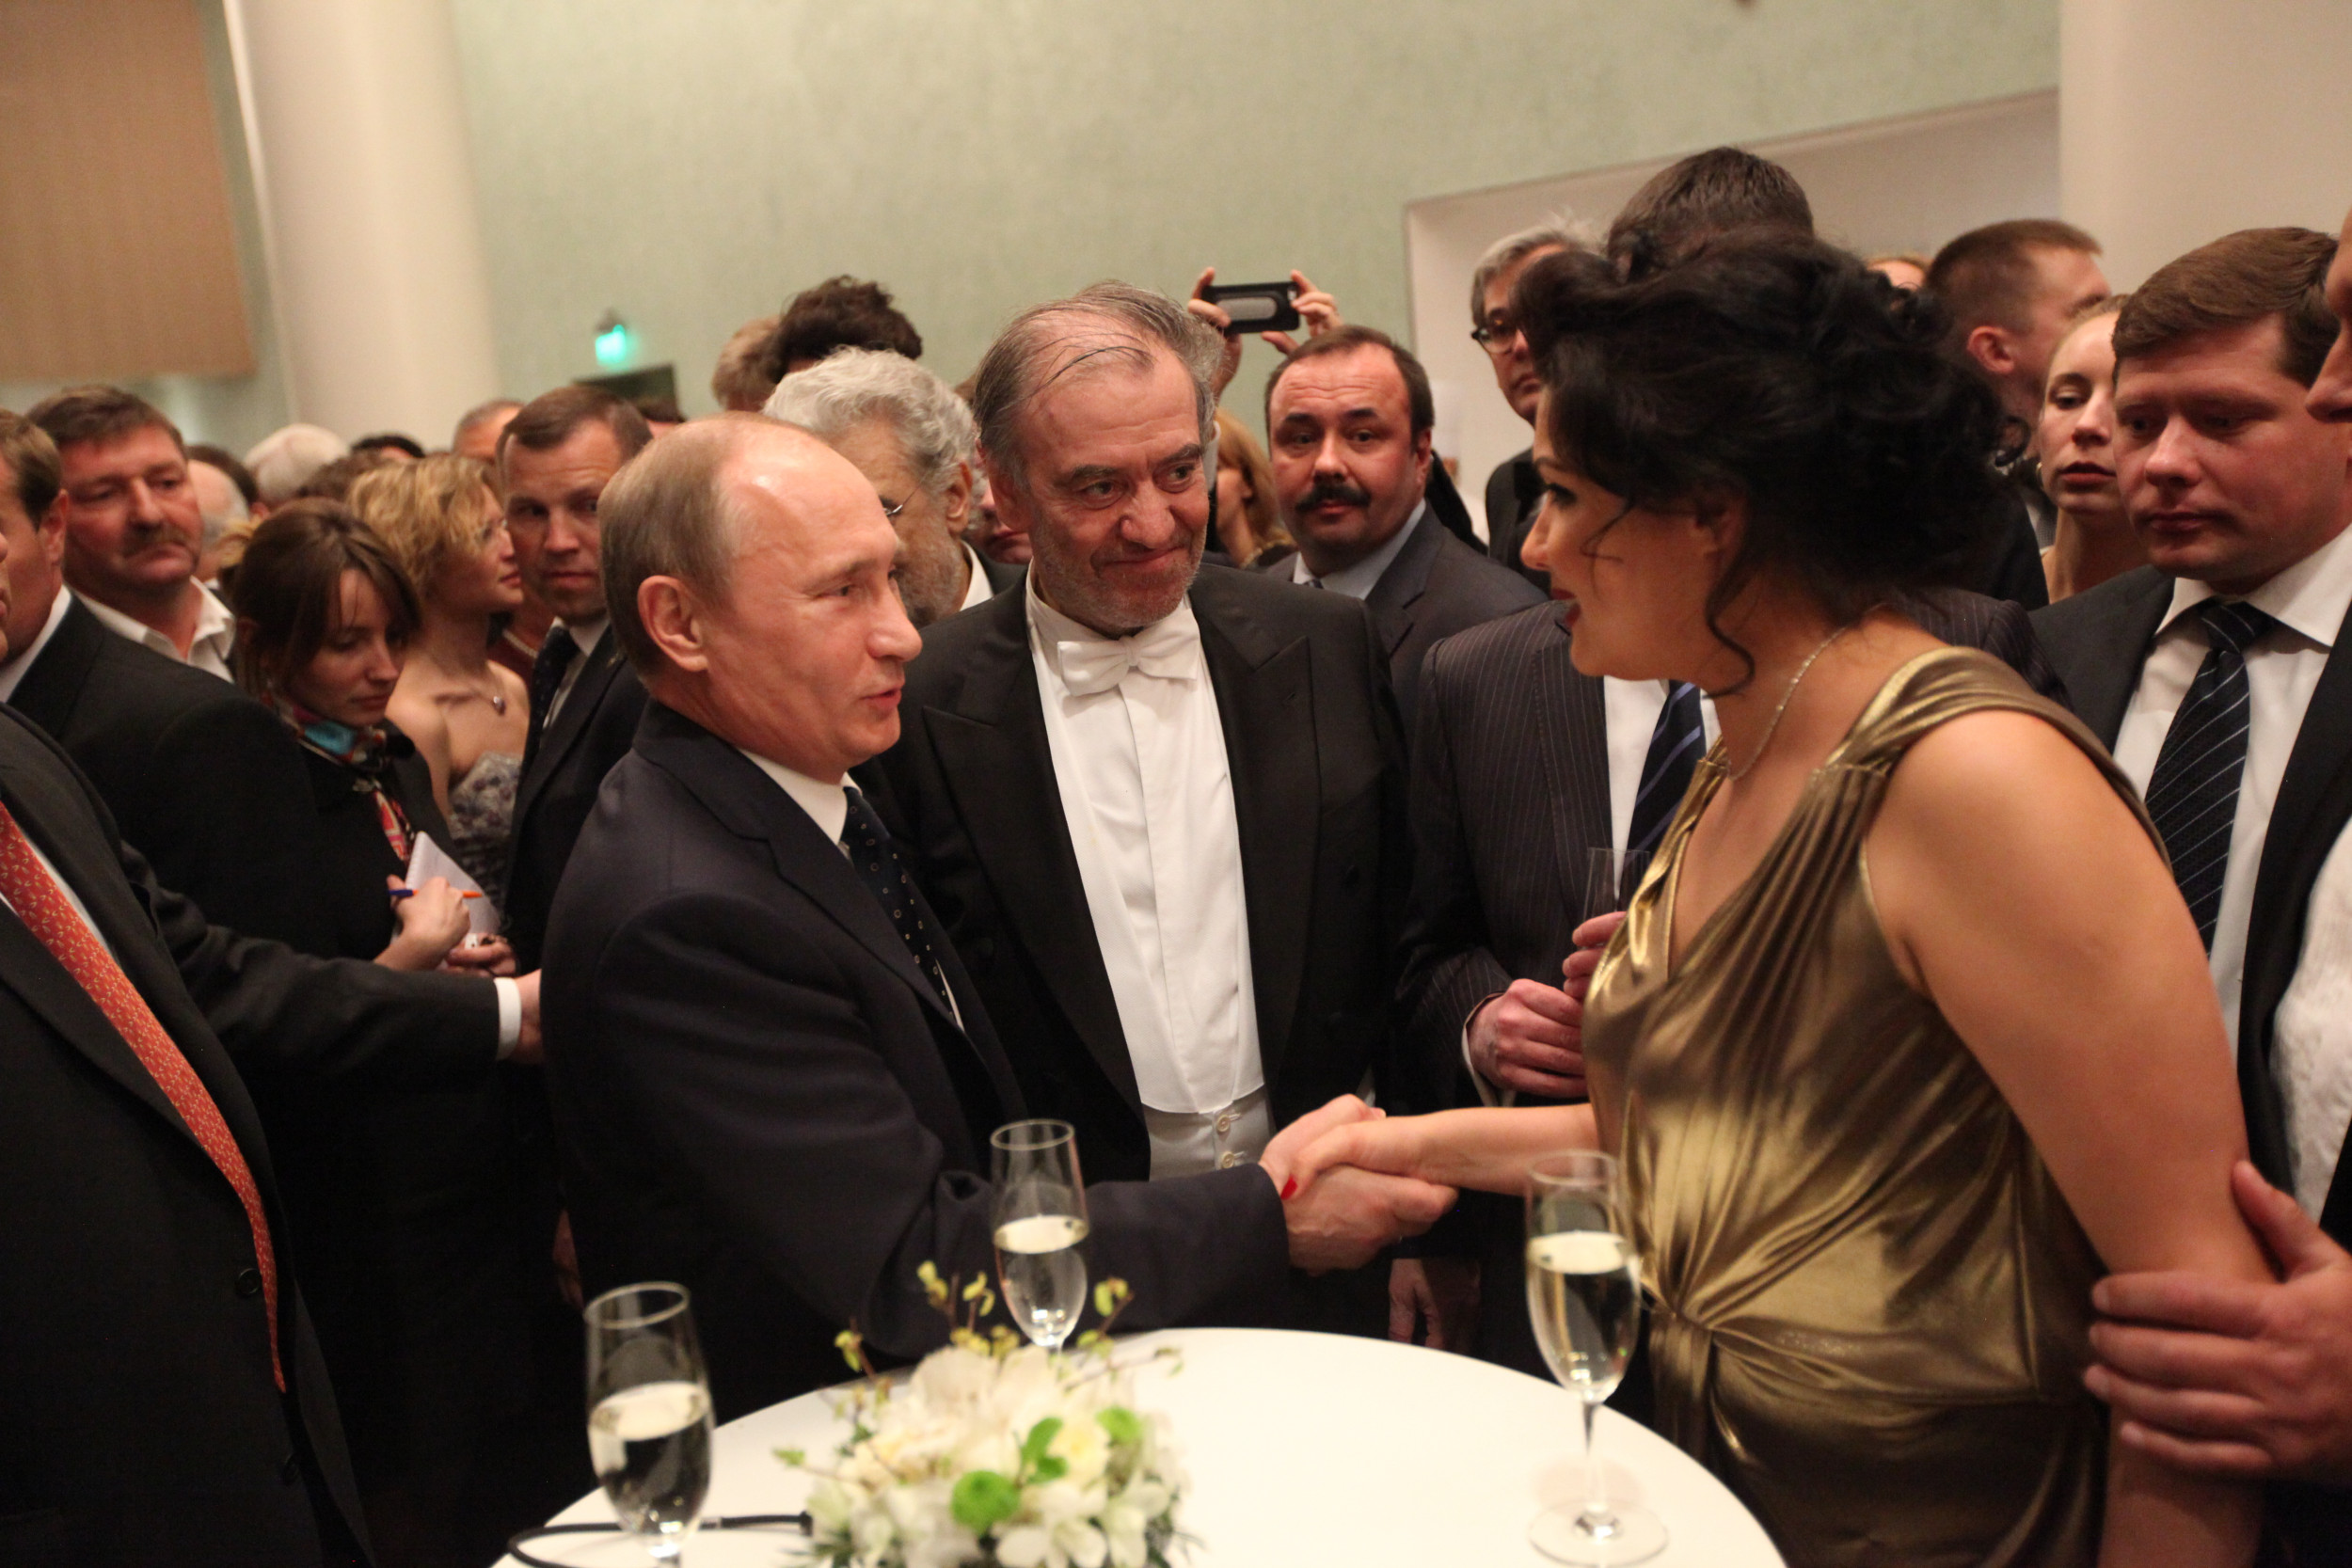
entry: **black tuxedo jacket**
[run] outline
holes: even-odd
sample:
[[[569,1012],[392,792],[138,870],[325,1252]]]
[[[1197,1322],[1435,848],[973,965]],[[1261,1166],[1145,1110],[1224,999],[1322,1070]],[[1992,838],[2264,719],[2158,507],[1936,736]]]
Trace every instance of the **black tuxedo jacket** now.
[[[1489,553],[1492,558],[1523,576],[1539,588],[1548,587],[1548,573],[1525,565],[1520,551],[1543,492],[1542,481],[1534,466],[1531,448],[1502,462],[1489,475],[1485,493]]]
[[[1407,872],[1401,745],[1381,652],[1363,607],[1343,595],[1309,593],[1248,572],[1204,566],[1190,592],[1224,731],[1238,827],[1261,1052],[1276,1125],[1358,1087],[1371,1067],[1392,1100],[1409,1097],[1390,1055],[1389,1006]],[[1091,1177],[1146,1178],[1151,1149],[1133,1068],[1059,801],[1031,656],[1025,596],[1009,595],[927,629],[923,655],[909,667],[899,743],[859,773],[973,973],[1035,1113],[1073,1120]]]
[[[2238,1023],[2237,1069],[2251,1157],[2267,1180],[2284,1189],[2292,1183],[2284,1111],[2273,1067],[2276,1013],[2299,964],[2310,896],[2323,863],[2352,819],[2352,615],[2346,616],[2296,738],[2268,824],[2250,911]],[[2034,613],[2033,626],[2074,698],[2074,711],[2106,746],[2114,746],[2148,651],[2172,600],[2174,578],[2145,566]],[[2269,1493],[2272,1528],[2295,1540],[2312,1562],[2352,1560],[2352,1497],[2338,1489],[2274,1485]],[[2321,1214],[2322,1227],[2341,1243],[2352,1244],[2352,1160],[2341,1160]]]
[[[939,952],[962,1025],[922,975],[880,903],[803,810],[732,746],[656,703],[582,833],[550,926],[544,1001],[549,1032],[564,1042],[548,1072],[584,1283],[591,1292],[636,1278],[676,1279],[690,1288],[723,1418],[842,1378],[834,1335],[854,1323],[878,1358],[911,1358],[944,1342],[947,1324],[926,1305],[916,1272],[925,1261],[967,1278],[992,1270],[988,1132],[1024,1113],[1020,1091],[977,990],[949,945]],[[1122,1276],[1134,1290],[1136,1323],[1278,1322],[1286,1303],[1286,1240],[1279,1198],[1263,1172],[1246,1167],[1168,1183],[1090,1187],[1089,1275]]]
[[[279,719],[233,685],[119,637],[76,598],[49,642],[36,655],[9,701],[56,740],[97,785],[125,839],[143,852],[160,882],[195,899],[211,919],[247,935],[273,938],[315,951],[316,914],[309,895],[312,868],[286,824],[308,821],[314,814],[312,790],[298,750]]]
[[[515,949],[519,972],[540,967],[548,914],[577,838],[593,807],[606,772],[628,751],[646,703],[643,685],[619,650],[610,626],[583,664],[554,721],[541,729],[535,720],[515,803],[513,839],[503,915],[505,934]]]
[[[189,902],[159,887],[141,856],[119,840],[104,804],[54,743],[16,712],[0,708],[0,798],[81,899],[129,977],[210,1091],[259,1183],[279,1255],[279,1331],[290,1391],[282,1398],[271,1385],[267,1329],[246,1216],[233,1193],[119,1033],[11,911],[0,910],[0,1380],[10,1414],[0,1427],[0,1561],[297,1563],[320,1561],[321,1537],[364,1539],[331,1395],[296,1284],[302,1269],[257,1119],[233,1062],[302,1060],[326,1070],[377,1070],[481,1022],[469,1006],[486,988],[434,977],[423,992],[446,999],[433,1028],[416,1027],[417,976],[314,959],[208,925]]]

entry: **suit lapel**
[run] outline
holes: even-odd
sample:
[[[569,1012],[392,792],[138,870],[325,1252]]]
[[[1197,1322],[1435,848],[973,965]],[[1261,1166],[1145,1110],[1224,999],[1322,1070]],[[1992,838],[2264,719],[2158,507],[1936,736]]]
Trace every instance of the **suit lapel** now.
[[[621,663],[614,636],[609,625],[587,659],[554,720],[547,725],[532,765],[518,785],[514,820],[523,820],[548,782],[584,733],[589,721],[616,676]]]
[[[1065,1016],[1109,1079],[1131,1104],[1140,1105],[1134,1068],[1085,894],[1053,768],[1021,594],[1009,594],[972,611],[993,618],[994,633],[972,652],[954,708],[930,708],[923,717],[930,743],[975,854],[1010,925]]]
[[[55,738],[62,735],[110,633],[79,600],[72,600],[56,634],[27,668],[8,702]]]
[[[1613,843],[1605,692],[1600,679],[1583,674],[1573,666],[1571,639],[1556,612],[1546,623],[1536,657],[1542,700],[1536,705],[1536,718],[1551,805],[1552,829],[1562,880],[1560,895],[1575,925],[1586,917],[1584,882],[1590,851]]]
[[[2307,707],[2273,805],[2253,901],[2259,911],[2277,879],[2293,876],[2295,859],[2315,847],[2309,844],[2313,812],[2338,771],[2352,762],[2352,613],[2347,613]],[[2324,859],[2328,846],[2316,846],[2316,853]]]
[[[2078,661],[2078,668],[2065,673],[2066,687],[2077,714],[2111,752],[2116,742],[2121,725],[2137,685],[2150,645],[2172,600],[2173,579],[2151,568],[2143,568],[2144,578],[2134,572],[2130,592],[2120,592],[2103,606],[2103,618],[2090,641],[2111,657]]]
[[[1219,595],[1197,583],[1192,595],[1224,734],[1238,831],[1263,1071],[1268,1084],[1278,1079],[1306,969],[1309,911],[1297,893],[1313,885],[1322,798],[1311,678],[1311,648],[1304,635],[1284,641],[1248,616],[1225,608]]]
[[[1391,658],[1411,631],[1414,622],[1414,606],[1424,594],[1444,533],[1442,525],[1436,522],[1434,513],[1427,513],[1364,600],[1380,634],[1383,658]]]

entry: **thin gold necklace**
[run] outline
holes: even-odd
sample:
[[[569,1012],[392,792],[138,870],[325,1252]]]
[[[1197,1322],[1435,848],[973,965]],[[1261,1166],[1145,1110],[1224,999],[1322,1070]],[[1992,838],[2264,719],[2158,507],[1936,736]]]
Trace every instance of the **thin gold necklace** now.
[[[1799,687],[1814,663],[1828,647],[1859,622],[1849,622],[1834,628],[1802,662],[1787,688],[1756,748],[1745,764],[1737,769],[1726,769],[1726,782],[1737,783],[1752,772],[1769,747]]]

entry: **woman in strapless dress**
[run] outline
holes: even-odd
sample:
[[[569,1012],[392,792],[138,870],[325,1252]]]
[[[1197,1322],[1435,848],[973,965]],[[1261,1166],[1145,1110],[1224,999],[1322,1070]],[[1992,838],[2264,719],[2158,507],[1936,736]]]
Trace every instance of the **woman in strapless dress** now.
[[[1713,696],[1722,732],[1605,953],[1569,960],[1592,974],[1582,1035],[1592,1103],[1368,1121],[1327,1137],[1311,1162],[1346,1162],[1500,1192],[1519,1191],[1530,1157],[1579,1145],[1619,1154],[1645,1291],[1659,1426],[1740,1494],[1793,1565],[2225,1564],[2251,1560],[2260,1502],[2251,1488],[2190,1480],[2107,1439],[2107,1416],[2085,1390],[2091,1286],[2104,1270],[2191,1269],[2255,1279],[2265,1264],[2232,1203],[2230,1171],[2245,1147],[2230,1053],[2199,938],[2138,802],[2092,736],[1991,657],[1942,644],[1884,605],[1896,592],[1959,578],[1982,547],[1996,413],[1990,394],[1940,355],[1937,308],[1885,287],[1842,252],[1793,237],[1720,241],[1682,265],[1630,283],[1575,255],[1534,266],[1514,301],[1547,375],[1534,453],[1548,495],[1524,555],[1548,571],[1587,674],[1692,682]]]
[[[524,680],[488,657],[493,618],[511,611],[522,602],[522,585],[487,467],[469,457],[439,454],[364,475],[353,491],[352,507],[388,544],[419,591],[423,614],[389,712],[430,767],[435,797],[453,838],[445,847],[495,901],[502,896],[514,806],[530,716]]]

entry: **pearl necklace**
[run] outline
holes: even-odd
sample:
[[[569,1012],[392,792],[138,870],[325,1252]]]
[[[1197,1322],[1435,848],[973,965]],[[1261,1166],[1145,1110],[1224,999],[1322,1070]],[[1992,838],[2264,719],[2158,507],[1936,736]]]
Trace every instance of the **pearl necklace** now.
[[[1788,686],[1756,748],[1745,764],[1738,768],[1725,770],[1726,782],[1737,783],[1752,772],[1772,742],[1798,688],[1815,662],[1828,647],[1859,622],[1851,622],[1836,627],[1818,644],[1800,665]]]

